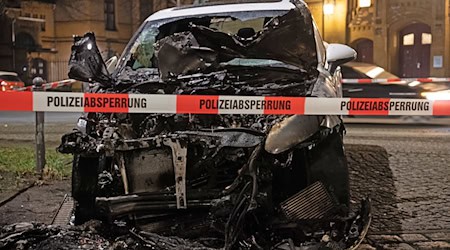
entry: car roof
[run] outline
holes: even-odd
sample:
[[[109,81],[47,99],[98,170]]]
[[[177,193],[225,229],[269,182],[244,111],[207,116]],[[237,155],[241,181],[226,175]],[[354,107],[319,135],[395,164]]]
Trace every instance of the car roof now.
[[[166,9],[159,11],[148,17],[146,21],[154,21],[172,18],[192,16],[201,16],[209,14],[215,14],[235,12],[265,11],[281,11],[285,10],[287,11],[296,7],[290,0],[281,0],[277,2],[248,3],[217,4],[198,5],[194,5],[187,7],[178,7]],[[300,2],[304,3],[303,1]]]
[[[0,71],[0,75],[5,75],[18,76],[18,74],[14,72]]]

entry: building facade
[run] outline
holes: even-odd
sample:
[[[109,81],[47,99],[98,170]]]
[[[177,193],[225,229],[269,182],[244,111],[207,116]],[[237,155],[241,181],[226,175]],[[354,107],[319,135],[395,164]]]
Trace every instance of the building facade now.
[[[82,35],[89,31],[95,32],[98,45],[104,59],[120,54],[135,31],[148,16],[157,9],[168,7],[167,1],[163,4],[150,0],[7,0],[0,0],[0,26],[3,30],[0,34],[0,70],[13,71],[18,72],[21,78],[29,83],[33,77],[40,76],[50,81],[54,81],[67,78],[68,62],[74,35]]]
[[[450,9],[449,0],[306,0],[320,29],[325,40],[329,42],[347,43],[358,51],[358,61],[376,64],[385,68],[401,77],[425,77],[432,76],[439,77],[450,76]]]
[[[89,31],[95,32],[100,50],[105,59],[120,54],[130,38],[146,17],[157,10],[197,2],[205,2],[208,0],[0,0],[0,26],[3,30],[0,34],[0,70],[16,71],[27,82],[35,76],[41,76],[50,81],[67,78],[67,64],[74,35],[82,35]],[[324,39],[329,42],[349,44],[358,51],[358,61],[377,64],[402,77],[450,76],[450,0],[306,0]]]

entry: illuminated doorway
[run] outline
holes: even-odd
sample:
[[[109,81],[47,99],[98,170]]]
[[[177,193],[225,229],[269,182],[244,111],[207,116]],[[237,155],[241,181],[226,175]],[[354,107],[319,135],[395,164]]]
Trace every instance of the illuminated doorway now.
[[[399,34],[399,68],[400,76],[408,78],[413,77],[430,77],[430,61],[432,38],[431,29],[428,25],[421,23],[416,23],[408,26],[401,30]]]

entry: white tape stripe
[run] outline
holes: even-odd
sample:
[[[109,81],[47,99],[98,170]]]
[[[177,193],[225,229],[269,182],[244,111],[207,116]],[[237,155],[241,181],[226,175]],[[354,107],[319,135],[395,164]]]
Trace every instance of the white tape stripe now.
[[[218,105],[219,110],[219,114],[264,114],[264,108],[262,104],[265,98],[261,96],[256,97],[234,96],[219,96],[219,101]],[[239,106],[242,105],[242,107]]]
[[[68,93],[46,92],[33,92],[33,111],[58,112],[83,112],[84,108],[81,106],[84,100],[84,93]]]
[[[389,105],[390,103],[391,110],[389,111],[389,115],[402,115],[406,116],[410,115],[413,116],[426,116],[433,115],[433,101],[423,100],[401,99],[391,99]]]
[[[162,113],[173,114],[177,112],[177,99],[176,95],[153,95],[133,94],[129,94],[129,113]]]
[[[433,115],[450,116],[450,101],[430,101],[422,99],[388,99],[366,98],[362,99],[354,98],[305,98],[304,115],[346,115],[350,114],[363,115],[369,115],[373,114],[386,115],[429,116]],[[195,114],[199,107],[196,106],[205,98],[212,100],[244,102],[244,106],[241,108],[232,102],[224,104],[221,108],[216,106],[220,103],[209,106],[212,111],[219,109],[221,114],[258,114],[271,113],[270,110],[263,111],[263,101],[267,101],[266,97],[226,96],[212,96],[204,97],[196,96],[192,99],[193,105],[188,105],[191,103],[176,103],[180,99],[175,95],[143,95],[139,94],[121,95],[109,95],[95,94],[96,98],[129,98],[131,107],[127,110],[131,113],[167,113],[174,114],[178,112],[185,112]],[[29,106],[30,111],[55,112],[84,112],[85,93],[33,92],[27,98],[33,99],[33,107]],[[100,107],[90,107],[96,110],[107,112],[126,112],[128,107],[122,107],[106,106],[104,110]],[[298,106],[292,106],[292,109],[286,109],[273,111],[273,114],[299,114],[303,109]],[[15,93],[0,93],[0,98],[3,94],[10,100]],[[17,98],[26,103],[22,93],[17,93]],[[280,98],[288,101],[290,97],[269,97],[272,99]],[[253,105],[246,107],[246,102],[253,103]],[[298,103],[298,99],[290,99],[294,102]]]
[[[337,115],[348,115],[349,112],[347,111],[345,107],[341,109],[342,104],[350,101],[350,98],[306,98],[305,105],[305,115],[332,115],[330,114]]]

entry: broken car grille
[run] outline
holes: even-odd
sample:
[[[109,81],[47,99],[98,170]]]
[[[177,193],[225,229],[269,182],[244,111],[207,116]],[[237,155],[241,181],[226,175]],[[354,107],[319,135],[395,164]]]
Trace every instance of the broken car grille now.
[[[321,182],[316,182],[305,189],[292,196],[280,204],[282,210],[287,218],[292,221],[305,220],[310,220],[323,219],[332,213],[331,212],[335,209],[335,205],[331,196]]]

